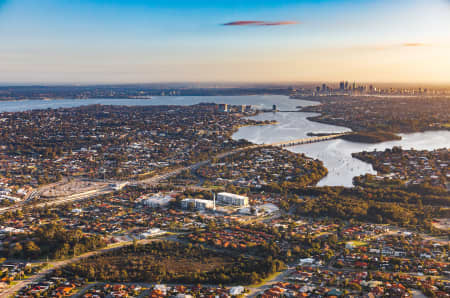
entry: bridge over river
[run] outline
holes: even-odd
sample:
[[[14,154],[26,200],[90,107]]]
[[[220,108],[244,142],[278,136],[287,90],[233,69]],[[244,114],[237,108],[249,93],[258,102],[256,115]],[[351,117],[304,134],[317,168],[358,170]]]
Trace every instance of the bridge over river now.
[[[349,134],[350,133],[340,133],[338,134],[334,134],[322,136],[318,136],[312,137],[293,140],[280,142],[269,144],[264,144],[267,146],[272,146],[287,147],[300,145],[305,144],[320,142],[339,138],[341,136]]]

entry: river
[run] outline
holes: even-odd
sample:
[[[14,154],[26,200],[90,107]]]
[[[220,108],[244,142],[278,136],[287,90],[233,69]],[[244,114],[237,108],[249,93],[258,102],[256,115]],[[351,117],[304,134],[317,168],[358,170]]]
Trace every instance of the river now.
[[[431,150],[450,146],[450,131],[433,131],[431,132],[408,134],[402,135],[402,140],[373,144],[354,143],[340,139],[317,143],[302,145],[288,148],[291,152],[303,153],[308,156],[322,160],[329,171],[329,175],[319,182],[319,186],[352,186],[352,177],[368,173],[375,173],[371,165],[358,160],[351,157],[351,153],[360,151],[381,150],[395,146],[401,146],[406,149],[410,148]],[[144,105],[190,105],[204,102],[219,103],[225,103],[234,105],[249,104],[260,109],[270,109],[274,103],[279,110],[295,110],[297,106],[306,106],[318,104],[315,102],[291,99],[285,96],[193,96],[163,97],[157,96],[150,99],[91,99],[81,100],[77,99],[45,100],[29,100],[0,102],[0,112],[13,112],[37,109],[60,108],[65,108],[96,104],[137,106]],[[278,124],[274,125],[247,127],[240,128],[233,136],[234,139],[243,139],[260,144],[291,140],[306,137],[308,132],[345,132],[351,130],[347,128],[308,121],[306,117],[317,115],[312,113],[281,113],[263,113],[251,118],[258,120],[276,120]]]

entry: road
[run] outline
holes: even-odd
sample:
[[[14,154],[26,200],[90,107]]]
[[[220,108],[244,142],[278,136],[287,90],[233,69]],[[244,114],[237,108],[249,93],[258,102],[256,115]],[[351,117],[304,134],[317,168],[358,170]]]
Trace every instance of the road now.
[[[257,144],[239,148],[226,152],[218,154],[210,159],[193,164],[189,166],[178,168],[166,173],[143,180],[135,181],[121,181],[123,182],[113,181],[116,183],[122,183],[124,182],[142,185],[157,185],[161,181],[178,175],[182,172],[188,170],[194,170],[210,163],[212,159],[220,159],[243,151],[273,146],[284,146],[288,143],[297,142],[300,140],[295,140],[282,143],[262,144]],[[49,202],[32,205],[35,207],[54,206],[69,202],[87,199],[104,194],[112,193],[116,190],[108,187],[104,187],[98,189],[55,199]],[[45,186],[40,191],[36,191],[31,194],[23,201],[13,206],[2,208],[0,208],[0,214],[11,211],[16,211],[23,208],[28,201],[33,197],[39,196],[42,191],[50,186],[58,185],[62,182],[58,182]],[[305,139],[301,139],[302,143],[306,140],[310,141],[314,139],[314,142],[325,140],[328,138],[334,138],[339,135],[332,135],[330,136],[325,136]]]
[[[153,185],[157,184],[161,181],[178,175],[184,171],[197,169],[210,163],[212,159],[221,159],[226,157],[243,151],[269,146],[270,145],[252,145],[244,147],[235,149],[227,152],[221,153],[217,155],[210,159],[206,160],[184,167],[176,169],[172,171],[143,180],[137,181],[130,181],[130,183]]]
[[[286,141],[270,144],[273,146],[277,146],[285,148],[286,147],[296,146],[304,144],[308,144],[313,143],[326,141],[339,138],[345,135],[347,135],[350,133],[341,133],[337,134],[333,134],[322,136],[318,136],[293,140]]]
[[[272,287],[273,285],[278,283],[284,281],[284,279],[294,272],[295,272],[295,269],[289,268],[288,269],[278,274],[277,274],[270,279],[265,281],[260,285],[255,287],[250,286],[249,288],[250,292],[248,296],[251,297],[257,297],[258,294],[261,294],[266,290]]]
[[[37,207],[54,206],[64,204],[70,202],[88,199],[101,195],[113,193],[115,190],[109,187],[105,187],[98,189],[63,197],[57,198],[51,201],[26,206],[28,199],[16,205],[4,208],[0,208],[0,214],[7,212],[13,212],[21,209],[25,207]],[[255,149],[256,148],[270,146],[268,145],[253,145],[240,148],[234,150],[216,155],[214,158],[203,161],[184,167],[176,169],[166,173],[143,180],[135,181],[129,181],[115,182],[120,183],[126,182],[141,185],[156,185],[164,180],[178,175],[182,172],[188,170],[194,170],[210,163],[212,159],[219,159],[247,150]]]
[[[141,185],[156,185],[164,180],[178,175],[182,172],[188,170],[194,170],[210,163],[212,159],[221,159],[226,157],[243,151],[272,146],[273,144],[262,144],[260,145],[252,145],[235,149],[233,150],[215,155],[213,158],[196,163],[189,166],[178,168],[166,173],[143,180],[122,181],[122,182],[114,181],[117,183],[124,183],[124,182]],[[57,198],[51,201],[49,201],[32,205],[28,205],[25,207],[37,207],[54,206],[64,204],[70,202],[88,199],[96,196],[113,193],[115,190],[109,187],[105,187],[64,197]],[[27,199],[15,205],[8,207],[0,208],[0,214],[11,211],[13,212],[22,209],[30,199],[28,197]],[[36,192],[35,196],[39,196],[39,192]],[[54,183],[55,185],[59,183]]]
[[[0,210],[0,214],[7,212],[13,212],[21,209],[25,207],[29,207],[40,208],[48,206],[54,206],[64,204],[70,202],[92,198],[101,195],[111,193],[114,191],[110,188],[100,188],[102,189],[93,190],[77,194],[72,195],[65,197],[57,198],[54,200],[36,204],[26,206],[23,201],[21,204],[9,207],[1,208]]]
[[[71,263],[76,262],[84,258],[88,258],[88,257],[103,253],[121,248],[132,244],[132,242],[122,242],[112,247],[108,247],[98,250],[86,253],[79,256],[64,260],[59,261],[55,261],[49,262],[49,268],[45,269],[34,275],[26,279],[20,281],[13,286],[0,293],[0,298],[4,298],[13,296],[16,292],[32,283],[37,282],[41,280],[47,275],[53,271]],[[146,244],[155,241],[165,240],[165,237],[146,239],[138,241],[136,243],[142,244]]]
[[[49,267],[26,279],[20,281],[16,284],[0,293],[0,298],[5,298],[13,296],[19,290],[33,283],[38,282],[43,279],[49,274],[55,270],[85,258],[121,248],[132,244],[132,241],[125,241],[127,242],[122,242],[115,245],[98,250],[89,252],[76,257],[64,260],[48,262]],[[162,235],[164,236],[147,239],[143,239],[136,242],[141,245],[163,240],[184,243],[189,243],[179,238],[176,235]],[[253,288],[253,292],[259,292],[264,290],[274,284],[284,279],[291,271],[288,270],[277,275],[259,287]],[[223,252],[223,249],[213,248],[207,248],[219,252]]]
[[[425,298],[428,297],[421,292],[421,291],[414,289],[412,291],[412,297],[415,298]]]
[[[243,151],[270,146],[272,144],[265,144],[261,145],[253,145],[235,149],[231,151],[219,154],[210,159],[193,164],[192,165],[176,169],[172,171],[143,180],[139,181],[128,181],[131,183],[156,185],[157,184],[164,180],[177,175],[186,170],[194,170],[210,163],[212,159],[220,159]],[[108,248],[88,253],[78,257],[66,260],[54,262],[50,263],[53,267],[42,271],[40,273],[18,283],[4,292],[0,294],[0,297],[7,297],[33,282],[39,281],[41,279],[50,272],[55,269],[89,256],[107,251],[112,249],[116,249],[129,244],[130,243],[125,243],[120,246],[112,248]],[[92,198],[101,195],[113,193],[115,190],[109,187],[105,187],[103,188],[89,191],[64,197],[58,198],[52,201],[31,205],[34,207],[40,208],[42,207],[55,206],[67,203]],[[16,211],[25,207],[24,202],[20,203],[22,204],[4,208],[0,208],[0,214],[11,211]]]

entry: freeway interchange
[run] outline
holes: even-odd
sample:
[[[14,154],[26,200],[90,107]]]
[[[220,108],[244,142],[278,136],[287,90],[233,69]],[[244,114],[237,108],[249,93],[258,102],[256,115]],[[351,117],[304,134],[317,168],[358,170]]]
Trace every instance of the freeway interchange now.
[[[347,133],[342,134],[334,134],[326,136],[306,138],[270,144],[257,144],[239,148],[219,154],[210,159],[198,162],[191,165],[175,169],[166,173],[142,180],[134,180],[117,182],[120,184],[157,185],[162,181],[178,175],[184,171],[194,170],[211,163],[211,159],[221,159],[226,157],[243,151],[272,146],[283,147],[306,144],[314,142],[320,142],[338,138]],[[95,189],[65,196],[58,197],[53,200],[35,204],[29,206],[38,207],[55,206],[75,201],[83,200],[102,195],[113,193],[116,190],[110,186],[103,186],[104,185]],[[0,214],[7,212],[13,212],[25,207],[30,207],[26,205],[33,199],[39,198],[42,191],[34,191],[23,201],[8,207],[0,208]]]

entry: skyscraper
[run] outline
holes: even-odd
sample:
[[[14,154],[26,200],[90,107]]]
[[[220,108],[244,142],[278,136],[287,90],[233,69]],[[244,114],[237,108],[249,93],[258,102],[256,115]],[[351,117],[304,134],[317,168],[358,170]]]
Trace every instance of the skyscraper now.
[[[228,112],[228,105],[226,104],[219,104],[219,111],[222,112]]]

